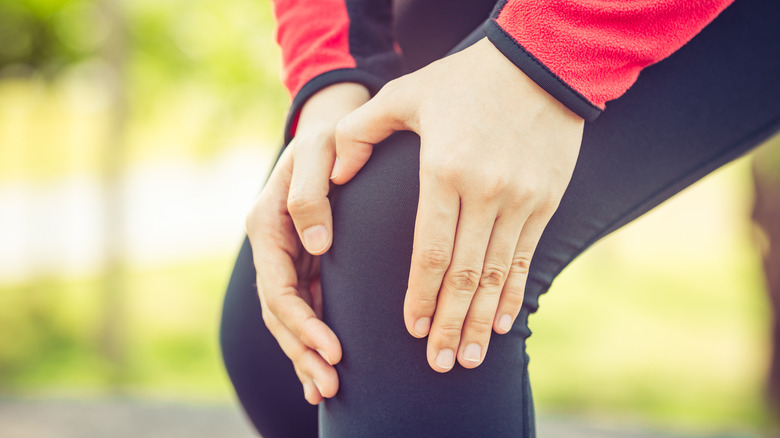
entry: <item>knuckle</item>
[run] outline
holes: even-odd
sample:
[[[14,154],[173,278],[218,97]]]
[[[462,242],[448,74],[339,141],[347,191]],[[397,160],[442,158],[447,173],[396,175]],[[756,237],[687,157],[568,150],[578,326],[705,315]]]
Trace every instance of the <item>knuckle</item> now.
[[[339,154],[344,152],[344,146],[350,146],[353,144],[353,140],[360,135],[359,122],[355,115],[349,114],[340,119],[335,126],[334,137],[336,148]]]
[[[317,318],[313,315],[309,315],[302,321],[298,324],[295,325],[294,333],[298,339],[300,339],[303,343],[307,345],[311,344],[312,340],[310,335],[311,331],[315,327]]]
[[[435,173],[437,180],[442,184],[450,186],[455,186],[461,180],[463,173],[457,166],[445,164],[438,167],[433,170]]]
[[[297,295],[297,289],[288,286],[279,290],[274,293],[265,293],[265,299],[266,307],[269,312],[278,318],[280,311],[284,306],[283,300],[282,298],[288,295]]]
[[[468,267],[460,267],[450,271],[446,277],[446,281],[453,291],[457,292],[464,292],[464,295],[468,294],[470,296],[475,292],[479,284],[481,273],[479,270]]]
[[[287,210],[293,215],[304,214],[314,209],[320,201],[317,197],[307,193],[303,193],[296,191],[290,191],[287,202]]]
[[[313,314],[304,318],[303,320],[296,324],[292,325],[292,331],[296,338],[301,341],[305,345],[312,345],[313,341],[311,333],[315,326],[317,318]]]
[[[499,175],[486,175],[481,179],[483,182],[482,198],[494,199],[505,194],[510,185],[510,179],[507,177]]]
[[[539,192],[537,188],[534,183],[524,182],[523,184],[519,184],[514,187],[514,194],[513,198],[518,200],[524,202],[535,199],[538,195]]]
[[[400,79],[393,79],[385,84],[379,91],[377,94],[384,98],[391,98],[397,95],[399,91],[402,87],[400,87]]]
[[[548,218],[552,216],[558,208],[559,202],[556,196],[552,194],[548,194],[540,199],[538,205],[538,209],[542,215]]]
[[[489,264],[484,267],[480,281],[480,287],[487,288],[495,288],[500,286],[504,283],[508,270],[506,267],[496,264]]]
[[[430,178],[443,185],[454,185],[464,173],[460,169],[458,164],[451,161],[443,160],[439,157],[434,156],[429,158],[427,155],[421,158],[421,174]]]
[[[352,149],[345,154],[345,158],[350,158],[356,162],[363,163],[367,162],[371,155],[373,151],[373,146],[369,144],[363,143],[356,143]]]
[[[278,296],[275,294],[266,294],[265,301],[265,306],[263,309],[264,313],[268,313],[270,318],[270,314],[276,315],[279,306],[277,305],[278,300]]]
[[[342,144],[351,137],[351,118],[347,115],[337,122],[335,129],[334,136],[336,144]]]
[[[461,334],[463,326],[461,321],[452,320],[454,321],[446,321],[442,323],[437,329],[439,336],[444,339],[445,342],[450,343],[457,343],[460,339]]]
[[[519,251],[514,254],[511,265],[510,270],[511,274],[527,276],[529,272],[531,263],[532,255],[530,252]]]
[[[482,316],[470,316],[466,322],[466,327],[470,332],[478,334],[482,334],[491,332],[493,324],[493,318],[489,318]]]
[[[410,310],[416,315],[421,317],[424,316],[431,316],[432,312],[435,308],[438,300],[436,296],[415,296],[410,302]]]
[[[449,268],[450,263],[451,263],[452,251],[449,245],[441,243],[429,242],[424,245],[417,253],[418,262],[428,271],[438,272],[442,272]]]
[[[294,370],[301,384],[302,384],[309,380],[309,376],[300,368],[296,361],[293,361],[293,364]]]

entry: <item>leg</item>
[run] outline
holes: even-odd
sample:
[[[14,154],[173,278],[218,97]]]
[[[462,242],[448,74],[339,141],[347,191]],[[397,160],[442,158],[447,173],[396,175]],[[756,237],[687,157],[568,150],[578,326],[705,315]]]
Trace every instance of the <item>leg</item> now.
[[[232,274],[225,299],[221,327],[221,346],[226,369],[244,409],[251,421],[264,438],[317,437],[317,407],[310,405],[305,401],[300,383],[289,360],[283,353],[275,339],[267,329],[261,317],[261,308],[255,285],[256,275],[249,241],[245,239]]]
[[[221,340],[223,356],[227,370],[242,405],[252,422],[265,438],[282,437],[313,437],[317,435],[317,408],[304,401],[301,387],[292,366],[262,321],[260,304],[254,284],[256,274],[248,241],[245,241],[239,254],[226,294],[221,325]],[[462,1],[464,8],[454,7],[451,0],[406,0],[397,4],[397,33],[401,42],[411,53],[405,64],[417,68],[439,57],[487,18],[495,0]],[[429,21],[429,7],[445,8],[450,15],[444,20]],[[415,37],[424,37],[428,45],[416,44]]]
[[[334,246],[322,259],[325,318],[341,340],[344,353],[339,369],[340,393],[320,406],[320,432],[324,437],[395,436],[533,436],[533,419],[524,343],[529,334],[527,315],[537,309],[539,295],[547,291],[553,279],[575,257],[600,238],[632,220],[715,169],[747,151],[780,128],[780,61],[770,55],[780,52],[780,40],[774,25],[780,17],[780,4],[745,0],[730,7],[705,31],[669,59],[645,71],[640,81],[595,122],[587,125],[581,155],[571,183],[559,209],[545,231],[532,263],[523,311],[511,334],[493,337],[484,364],[469,372],[457,366],[450,373],[438,374],[426,367],[425,342],[408,336],[403,325],[402,307],[408,273],[418,189],[417,180],[419,139],[410,133],[397,134],[375,148],[374,156],[354,180],[334,193]]]
[[[425,359],[426,340],[412,338],[404,327],[402,309],[408,276],[418,192],[419,154],[419,137],[407,132],[396,134],[376,147],[370,160],[353,181],[336,191],[332,200],[334,219],[334,244],[322,260],[325,319],[341,340],[344,354],[338,367],[340,386],[338,395],[321,405],[320,433],[325,437],[400,436],[409,437],[441,437],[480,436],[501,437],[532,436],[533,418],[526,367],[524,322],[512,333],[491,339],[491,349],[481,366],[471,371],[458,366],[444,375],[430,369]]]

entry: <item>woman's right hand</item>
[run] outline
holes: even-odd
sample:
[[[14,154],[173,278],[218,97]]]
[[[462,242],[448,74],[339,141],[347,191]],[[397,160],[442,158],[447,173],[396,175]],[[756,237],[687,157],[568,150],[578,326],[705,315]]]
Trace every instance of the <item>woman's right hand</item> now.
[[[257,273],[257,285],[264,322],[290,360],[303,386],[305,398],[310,404],[318,404],[325,397],[332,397],[338,391],[338,377],[333,366],[341,360],[341,348],[335,333],[322,322],[322,303],[319,276],[319,256],[329,250],[332,240],[332,219],[328,195],[335,158],[335,126],[341,118],[366,102],[370,97],[366,87],[352,83],[341,83],[324,88],[310,98],[302,108],[294,138],[281,156],[268,181],[247,217],[246,225]]]

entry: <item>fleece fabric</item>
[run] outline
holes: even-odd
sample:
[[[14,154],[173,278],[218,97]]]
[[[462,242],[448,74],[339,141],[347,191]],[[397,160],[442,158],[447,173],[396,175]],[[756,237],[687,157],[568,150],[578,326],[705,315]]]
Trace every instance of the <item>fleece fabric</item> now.
[[[605,103],[622,95],[636,80],[642,69],[667,57],[692,38],[734,0],[642,0],[622,1],[600,0],[500,0],[484,28],[489,40],[508,58],[544,89],[586,120],[594,120],[605,108]],[[392,0],[274,0],[274,11],[277,23],[276,37],[282,51],[283,81],[293,98],[287,137],[292,137],[299,108],[308,97],[328,85],[340,82],[357,82],[365,85],[373,92],[400,72],[400,54],[393,34]]]
[[[491,21],[486,26],[489,39],[511,60],[524,71],[529,63],[540,63],[561,81],[597,108],[603,110],[607,101],[620,97],[637,79],[642,69],[667,57],[691,39],[734,0],[645,0],[623,1],[599,0],[502,0],[497,6]]]

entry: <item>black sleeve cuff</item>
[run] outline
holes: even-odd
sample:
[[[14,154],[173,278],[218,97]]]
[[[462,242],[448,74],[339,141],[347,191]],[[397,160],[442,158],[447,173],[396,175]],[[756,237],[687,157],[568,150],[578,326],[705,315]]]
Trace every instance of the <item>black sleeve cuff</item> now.
[[[492,19],[487,21],[484,27],[485,33],[492,44],[539,86],[569,109],[587,121],[593,121],[603,112],[581,94],[552,72],[532,54],[523,47]]]
[[[372,96],[387,82],[378,76],[363,70],[353,69],[336,69],[319,75],[307,82],[295,96],[288,112],[284,130],[284,145],[286,146],[292,139],[297,123],[299,114],[302,107],[310,97],[320,90],[330,85],[347,82],[358,83],[367,87]]]

